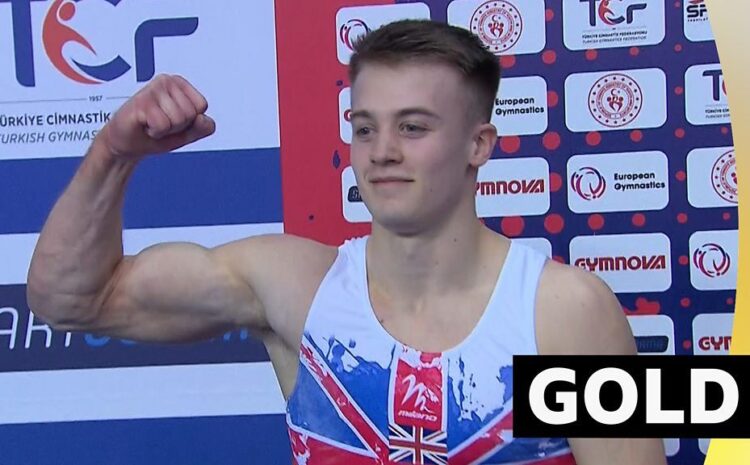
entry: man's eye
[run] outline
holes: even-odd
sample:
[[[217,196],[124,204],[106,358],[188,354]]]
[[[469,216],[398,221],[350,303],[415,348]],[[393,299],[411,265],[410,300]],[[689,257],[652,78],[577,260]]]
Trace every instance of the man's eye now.
[[[371,129],[368,127],[361,127],[356,129],[356,134],[360,136],[365,136],[370,134],[371,133]]]
[[[422,127],[414,124],[406,124],[404,125],[403,126],[403,130],[410,133],[417,133],[425,131],[425,128]]]

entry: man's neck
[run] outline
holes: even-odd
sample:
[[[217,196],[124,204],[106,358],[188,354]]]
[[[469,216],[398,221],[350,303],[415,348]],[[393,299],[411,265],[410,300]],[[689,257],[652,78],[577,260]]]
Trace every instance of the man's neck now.
[[[497,241],[498,237],[475,217],[470,221],[456,222],[431,235],[401,236],[375,224],[367,249],[367,268],[370,290],[388,295],[389,300],[409,305],[423,303],[427,296],[438,296],[474,287],[479,276],[488,273],[495,275],[500,264],[497,259],[504,251]]]

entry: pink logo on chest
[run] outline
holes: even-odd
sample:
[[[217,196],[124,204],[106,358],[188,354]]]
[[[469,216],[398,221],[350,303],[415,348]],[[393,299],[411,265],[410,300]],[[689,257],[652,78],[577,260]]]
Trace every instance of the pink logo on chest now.
[[[391,390],[393,397],[393,420],[400,425],[422,427],[431,430],[443,430],[443,375],[440,354],[422,353],[412,349],[405,348],[398,360],[394,378],[392,382]]]

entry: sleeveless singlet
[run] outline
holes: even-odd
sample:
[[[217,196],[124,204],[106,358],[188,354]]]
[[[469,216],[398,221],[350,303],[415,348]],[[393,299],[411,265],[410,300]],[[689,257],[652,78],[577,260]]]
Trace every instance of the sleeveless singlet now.
[[[410,464],[488,465],[495,464],[575,465],[567,440],[557,438],[512,438],[512,354],[536,354],[534,311],[536,289],[546,256],[528,247],[512,241],[498,280],[483,315],[469,336],[456,346],[442,353],[425,353],[404,345],[391,336],[377,319],[370,304],[365,261],[366,237],[346,241],[339,249],[338,256],[320,284],[307,318],[300,350],[300,365],[294,390],[287,404],[287,421],[295,464],[311,465]]]

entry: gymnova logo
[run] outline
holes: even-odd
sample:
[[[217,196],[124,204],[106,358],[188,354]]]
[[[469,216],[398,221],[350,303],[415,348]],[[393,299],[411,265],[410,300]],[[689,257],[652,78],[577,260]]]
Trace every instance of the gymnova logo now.
[[[672,283],[670,241],[666,235],[661,233],[650,233],[646,234],[635,234],[580,236],[573,238],[570,243],[570,263],[599,275],[615,292],[659,292],[669,289]]]

